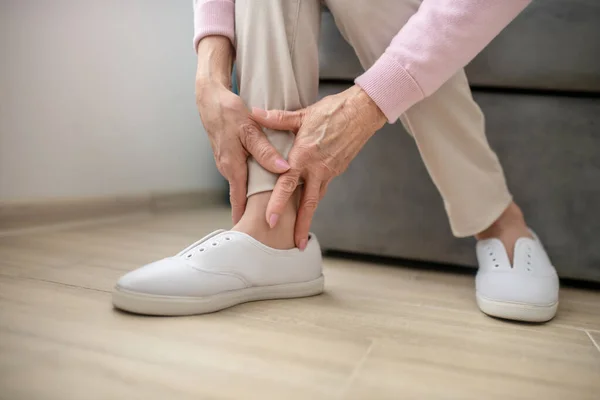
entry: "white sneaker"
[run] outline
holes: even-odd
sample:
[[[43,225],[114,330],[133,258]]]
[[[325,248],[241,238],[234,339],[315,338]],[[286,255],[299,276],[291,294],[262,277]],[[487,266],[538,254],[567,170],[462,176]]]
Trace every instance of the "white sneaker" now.
[[[155,315],[187,315],[213,312],[242,303],[258,300],[302,297],[322,294],[324,283],[320,246],[314,234],[310,235],[306,249],[302,253],[299,249],[281,250],[269,248],[248,235],[240,232],[219,230],[203,238],[174,256],[144,266],[125,275],[118,281],[113,294],[113,303],[115,307],[135,313]]]
[[[526,238],[519,238],[515,245],[514,258],[512,266],[502,242],[496,238],[482,240],[477,243],[476,249],[479,266],[476,278],[476,299],[480,310],[491,316],[521,321],[534,322],[542,322],[550,320],[555,316],[558,304],[559,284],[558,276],[537,236],[532,232],[534,239]]]

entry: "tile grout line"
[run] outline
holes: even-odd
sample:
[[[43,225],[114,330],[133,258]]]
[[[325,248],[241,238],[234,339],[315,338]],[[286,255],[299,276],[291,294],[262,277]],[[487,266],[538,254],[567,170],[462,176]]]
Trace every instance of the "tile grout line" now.
[[[366,361],[370,355],[375,344],[375,340],[371,338],[369,346],[353,370],[350,376],[345,384],[342,388],[337,398],[342,399],[346,397],[348,391],[358,375]]]
[[[591,334],[586,330],[584,330],[584,331],[592,342],[593,344],[600,353],[600,347]]]

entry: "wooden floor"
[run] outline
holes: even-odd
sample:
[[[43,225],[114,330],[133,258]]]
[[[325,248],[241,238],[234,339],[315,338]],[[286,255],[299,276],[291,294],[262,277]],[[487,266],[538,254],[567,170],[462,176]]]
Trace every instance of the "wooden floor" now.
[[[504,322],[481,315],[474,302],[472,275],[412,269],[337,259],[325,259],[326,294],[312,298],[250,303],[211,315],[177,318],[159,318],[135,316],[116,311],[111,306],[111,289],[120,275],[140,265],[174,253],[206,233],[229,223],[227,210],[219,209],[154,215],[144,214],[112,220],[0,233],[0,399],[282,399],[600,399],[600,292],[569,288],[563,290],[557,319],[545,325],[528,325]]]

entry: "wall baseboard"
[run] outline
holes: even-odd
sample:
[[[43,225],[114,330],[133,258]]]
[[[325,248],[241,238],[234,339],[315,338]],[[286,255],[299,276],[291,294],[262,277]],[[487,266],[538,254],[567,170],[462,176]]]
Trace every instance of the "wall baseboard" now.
[[[222,190],[203,190],[199,191],[164,193],[152,193],[141,195],[64,199],[28,202],[0,202],[0,231],[30,228],[76,221],[80,220],[113,217],[139,213],[156,213],[181,209],[190,209],[224,205],[226,196]]]

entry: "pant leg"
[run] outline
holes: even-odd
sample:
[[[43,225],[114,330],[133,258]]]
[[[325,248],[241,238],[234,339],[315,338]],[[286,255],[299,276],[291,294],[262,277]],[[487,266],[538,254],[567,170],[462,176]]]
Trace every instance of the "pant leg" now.
[[[248,108],[257,107],[265,109],[295,110],[306,107],[316,101],[318,94],[318,45],[321,5],[319,0],[237,0],[235,6],[236,44],[236,61],[240,95]],[[267,171],[251,158],[248,163],[248,195],[273,190],[278,176]],[[292,133],[265,129],[265,133],[272,144],[286,158],[295,138]]]
[[[502,168],[496,155],[487,142],[484,125],[484,116],[472,97],[465,73],[461,69],[436,92],[410,108],[401,118],[402,123],[414,138],[427,169],[443,200],[453,233],[459,237],[471,236],[484,230],[492,224],[510,204],[512,197],[508,190]],[[378,59],[401,28],[418,9],[421,0],[325,0],[342,34],[353,47],[363,67],[367,70]]]

